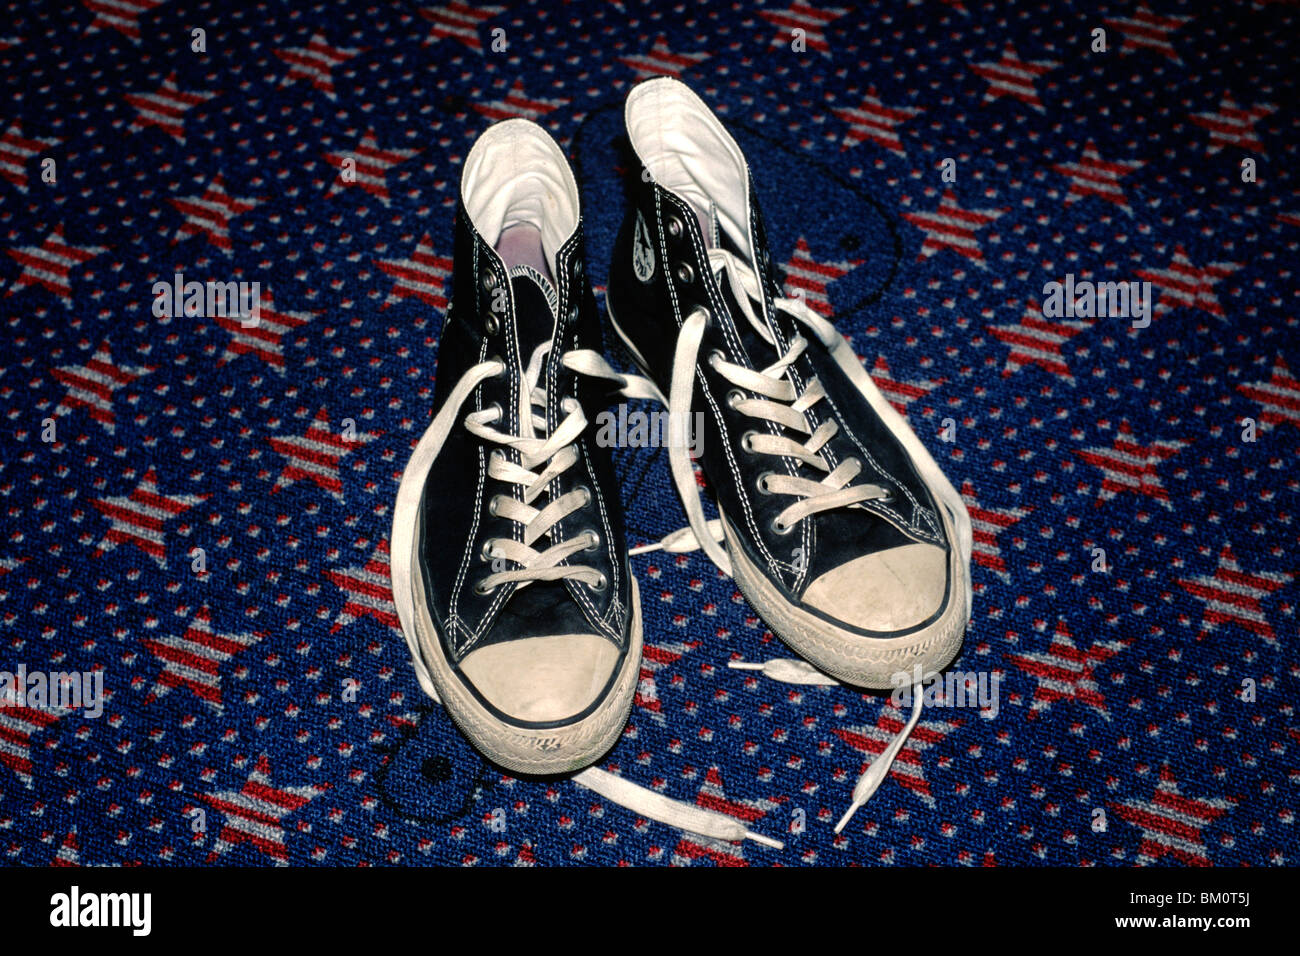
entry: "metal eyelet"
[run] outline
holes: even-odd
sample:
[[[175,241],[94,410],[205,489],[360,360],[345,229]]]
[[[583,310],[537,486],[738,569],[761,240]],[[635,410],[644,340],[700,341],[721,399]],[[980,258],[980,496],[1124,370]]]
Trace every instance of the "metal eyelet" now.
[[[499,508],[498,504],[499,500],[502,496],[498,495],[494,495],[489,501],[488,506],[488,511],[491,516],[495,517],[499,517]]]
[[[676,278],[683,284],[689,284],[694,281],[695,273],[691,266],[688,263],[682,262],[676,266],[675,271]]]
[[[741,449],[747,453],[754,453],[753,445],[753,441],[756,436],[754,431],[750,430],[743,433],[741,437],[740,443]]]
[[[484,407],[483,411],[495,411],[495,416],[491,421],[500,421],[504,413],[502,407],[499,402],[494,402]]]
[[[774,474],[768,470],[759,475],[755,485],[760,494],[769,495],[773,494],[768,483],[769,478]]]
[[[744,393],[738,389],[732,389],[727,393],[725,401],[729,408],[735,409],[739,403],[745,399]]]
[[[583,504],[579,507],[585,507],[591,503],[592,499],[592,492],[587,486],[583,485],[577,489],[584,493],[584,499]]]
[[[787,525],[779,521],[779,518],[773,518],[770,524],[772,531],[777,534],[782,536],[787,535],[793,530],[794,525]]]
[[[608,578],[601,572],[598,584],[590,585],[593,591],[602,592],[608,587]]]
[[[490,588],[484,588],[482,580],[474,585],[473,589],[474,593],[480,596],[488,596],[495,592],[497,585]]]
[[[600,544],[600,537],[598,533],[593,530],[587,530],[588,544],[581,550],[588,552],[596,551]]]
[[[713,349],[709,354],[707,360],[710,368],[716,370],[719,363],[726,361],[726,356],[720,349]]]
[[[694,320],[697,316],[702,316],[704,321],[704,327],[707,329],[713,327],[713,316],[709,309],[702,306],[697,305],[687,314],[686,319],[688,321]]]
[[[481,280],[481,286],[485,292],[490,293],[498,286],[498,279],[494,272],[490,271],[485,272]]]
[[[683,222],[677,217],[673,215],[666,216],[665,222],[668,233],[675,238],[680,237],[684,230]]]
[[[493,539],[489,539],[484,542],[480,552],[480,560],[486,562],[493,559],[492,548]]]
[[[494,313],[490,312],[484,318],[484,329],[487,335],[491,336],[496,334],[499,331],[500,325],[499,321]]]

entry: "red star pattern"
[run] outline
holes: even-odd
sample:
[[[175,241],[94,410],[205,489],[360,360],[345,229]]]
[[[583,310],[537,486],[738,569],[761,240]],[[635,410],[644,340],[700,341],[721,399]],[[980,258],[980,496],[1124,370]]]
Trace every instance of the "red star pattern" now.
[[[209,608],[206,604],[194,614],[183,634],[167,634],[160,637],[148,636],[143,641],[144,648],[161,662],[162,668],[145,702],[152,703],[176,688],[185,688],[219,712],[223,708],[221,667],[238,654],[260,642],[266,636],[247,632],[233,633],[218,632],[213,627]]]
[[[1056,61],[1025,61],[1020,59],[1013,44],[1008,42],[999,61],[982,62],[972,66],[972,72],[989,82],[989,89],[985,92],[984,102],[992,102],[1002,96],[1010,96],[1041,112],[1046,110],[1035,88],[1035,80],[1061,65]]]
[[[1253,633],[1270,645],[1280,647],[1275,631],[1265,615],[1260,602],[1294,580],[1295,575],[1281,572],[1246,572],[1241,568],[1230,544],[1224,543],[1214,575],[1203,575],[1179,580],[1179,586],[1205,605],[1201,633],[1214,632],[1221,624],[1234,624]]]
[[[165,495],[158,489],[156,471],[150,468],[139,484],[129,495],[108,497],[91,502],[110,522],[110,527],[96,548],[95,557],[101,557],[124,543],[133,544],[154,559],[160,568],[167,567],[164,531],[166,524],[176,519],[195,505],[208,498],[209,494],[193,495]]]
[[[790,7],[782,11],[759,10],[759,16],[781,29],[770,46],[790,49],[795,35],[793,31],[802,30],[807,50],[813,50],[824,56],[830,56],[830,47],[825,34],[827,25],[849,13],[846,8],[832,8],[818,9],[801,0],[795,0]]]
[[[408,259],[374,260],[377,267],[395,280],[382,308],[386,308],[406,298],[414,298],[436,309],[445,309],[448,304],[445,286],[451,274],[452,258],[438,255],[434,252],[430,235],[426,232],[421,238],[414,252]]]
[[[644,643],[643,648],[638,687],[634,699],[635,706],[645,710],[654,721],[662,726],[665,722],[659,697],[656,676],[661,671],[677,663],[687,653],[697,647],[699,643],[681,642],[670,642],[656,644]]]
[[[472,104],[476,111],[494,121],[517,117],[525,118],[535,122],[570,101],[564,98],[550,99],[531,97],[526,93],[522,79],[516,81],[504,98],[484,103],[476,102]]]
[[[309,480],[339,500],[343,500],[343,487],[340,473],[342,459],[349,455],[358,447],[375,437],[359,430],[354,440],[332,430],[326,409],[321,407],[306,433],[300,436],[272,437],[268,440],[273,449],[288,461],[272,489],[274,493],[301,480]]]
[[[679,77],[683,71],[696,65],[711,57],[708,52],[676,53],[671,50],[664,35],[660,33],[648,53],[622,57],[617,60],[634,71],[638,80],[661,75]]]
[[[1210,132],[1207,155],[1213,155],[1228,147],[1232,147],[1243,152],[1266,155],[1264,146],[1255,127],[1255,123],[1277,111],[1277,107],[1270,104],[1262,104],[1246,109],[1240,108],[1230,95],[1225,94],[1217,111],[1196,113],[1191,116],[1192,122]]]
[[[935,804],[930,782],[925,776],[922,755],[942,742],[964,722],[960,719],[946,720],[922,720],[917,723],[890,768],[889,777],[931,807]],[[860,774],[892,743],[907,723],[908,715],[892,703],[886,702],[875,725],[852,726],[833,730],[834,734],[855,750],[871,757],[857,769]]]
[[[1170,35],[1192,20],[1191,16],[1170,16],[1154,14],[1147,4],[1142,3],[1131,17],[1103,18],[1106,27],[1123,32],[1124,40],[1121,49],[1121,54],[1156,52],[1181,65],[1182,61],[1175,52],[1170,40]]]
[[[475,6],[462,2],[453,2],[446,5],[420,9],[421,16],[433,23],[433,30],[428,42],[449,38],[461,43],[474,52],[483,54],[483,47],[478,32],[479,25],[505,11],[505,6]]]
[[[217,316],[213,320],[231,336],[217,365],[221,367],[242,355],[251,354],[270,365],[282,376],[285,372],[284,338],[290,333],[303,327],[315,317],[313,313],[283,310],[276,307],[270,289],[260,294],[258,323],[245,325],[244,317],[235,315]]]
[[[29,183],[27,164],[35,156],[60,144],[63,140],[52,137],[28,137],[23,135],[21,122],[13,121],[0,139],[0,175],[23,193],[27,191]]]
[[[328,98],[335,99],[336,95],[332,71],[364,51],[360,48],[335,47],[328,43],[323,32],[315,31],[305,47],[295,47],[274,51],[276,56],[289,65],[289,70],[285,80],[286,85],[305,78],[316,89],[325,93]]]
[[[287,865],[288,851],[283,820],[300,810],[329,789],[329,784],[277,787],[272,784],[270,762],[265,754],[258,759],[254,770],[240,790],[203,794],[201,799],[224,815],[225,822],[207,862],[214,862],[240,844],[247,844],[279,865]]]
[[[1142,279],[1150,281],[1161,290],[1161,296],[1153,311],[1157,318],[1177,308],[1199,309],[1222,319],[1226,315],[1212,288],[1244,265],[1232,262],[1216,262],[1200,268],[1193,265],[1185,249],[1179,244],[1169,266],[1164,269],[1140,269],[1135,273]]]
[[[1170,860],[1189,866],[1211,866],[1206,852],[1203,830],[1237,804],[1235,800],[1224,798],[1189,798],[1182,795],[1172,772],[1166,765],[1161,771],[1159,783],[1151,800],[1135,799],[1109,805],[1123,820],[1142,830],[1142,838],[1136,861],[1139,865],[1149,865],[1169,856]]]
[[[346,594],[346,600],[330,631],[335,633],[358,619],[370,617],[389,627],[397,636],[401,637],[401,628],[392,597],[389,546],[387,541],[381,541],[365,564],[341,570],[326,571],[327,578]]]
[[[1029,716],[1034,717],[1060,701],[1075,701],[1092,709],[1106,720],[1110,720],[1110,712],[1098,687],[1095,671],[1097,666],[1111,659],[1128,646],[1124,641],[1095,641],[1085,651],[1076,645],[1068,626],[1062,617],[1058,622],[1052,641],[1046,651],[1005,655],[1008,661],[1038,681]]]
[[[800,235],[793,254],[785,267],[787,287],[794,289],[796,295],[801,295],[810,308],[825,317],[831,316],[833,312],[827,291],[828,284],[844,276],[861,264],[863,260],[821,261],[815,259],[805,238]]]
[[[390,169],[416,155],[420,149],[382,149],[378,146],[373,129],[367,132],[356,147],[350,152],[331,152],[324,155],[333,168],[340,170],[327,193],[327,197],[331,197],[347,188],[351,183],[344,179],[344,163],[350,160],[354,163],[355,185],[378,198],[387,206],[391,200],[387,184],[387,174]]]
[[[241,214],[249,211],[259,205],[260,200],[235,198],[226,193],[222,176],[218,174],[211,182],[202,195],[177,198],[168,198],[168,202],[184,216],[185,220],[178,228],[172,243],[177,243],[193,236],[205,236],[210,243],[230,255],[232,250],[229,232],[231,220]]]
[[[983,507],[978,503],[972,483],[966,480],[962,486],[961,493],[972,523],[972,559],[975,563],[992,571],[1008,584],[1011,578],[997,542],[997,535],[1018,522],[1031,513],[1032,509],[1017,507],[1006,509],[995,509]]]
[[[897,411],[906,418],[908,407],[915,401],[926,396],[937,387],[944,383],[946,379],[926,380],[902,380],[895,377],[884,355],[878,355],[870,373],[872,380]]]
[[[1188,444],[1183,440],[1158,440],[1145,447],[1136,441],[1128,421],[1124,419],[1119,426],[1119,433],[1111,447],[1076,450],[1075,454],[1089,464],[1101,469],[1104,476],[1097,501],[1098,506],[1121,493],[1132,493],[1154,498],[1167,508],[1172,508],[1169,494],[1162,484],[1157,471],[1158,465],[1174,456]]]
[[[1057,164],[1052,167],[1054,171],[1070,178],[1071,184],[1066,200],[1067,205],[1086,197],[1095,196],[1115,204],[1131,216],[1133,212],[1118,181],[1144,165],[1141,161],[1106,161],[1102,159],[1094,141],[1089,139],[1079,162]]]
[[[1300,383],[1290,371],[1285,359],[1279,354],[1275,361],[1269,382],[1258,381],[1237,386],[1238,391],[1262,405],[1258,418],[1262,426],[1289,424],[1300,428]]]
[[[25,788],[32,789],[34,768],[31,759],[32,736],[49,727],[57,721],[61,715],[49,710],[15,706],[6,702],[0,709],[0,765],[7,767],[16,775]]]
[[[906,154],[896,128],[903,123],[921,114],[924,110],[917,108],[886,106],[881,100],[875,88],[871,86],[858,107],[849,109],[831,109],[833,114],[849,126],[841,146],[841,150],[847,150],[865,141],[870,141],[901,156]]]
[[[82,0],[82,5],[94,14],[94,18],[87,28],[87,33],[92,34],[103,29],[112,28],[138,44],[141,39],[139,20],[142,15],[162,5],[165,0]]]
[[[719,768],[715,765],[710,767],[696,799],[696,804],[704,809],[734,817],[743,821],[749,829],[768,814],[780,807],[785,799],[736,799],[728,797]],[[692,861],[706,859],[719,866],[734,867],[748,866],[744,846],[694,835],[686,835],[680,840],[674,850],[674,862],[679,865],[689,865]]]
[[[40,246],[25,246],[7,250],[7,255],[22,266],[22,272],[6,292],[6,298],[28,287],[39,286],[55,295],[68,307],[72,307],[70,280],[70,271],[108,250],[103,246],[78,246],[65,242],[64,227],[60,223],[43,241]]]
[[[975,234],[1003,215],[1001,210],[966,210],[960,206],[954,193],[950,190],[944,192],[938,207],[934,212],[904,213],[902,217],[926,233],[918,260],[928,258],[945,249],[953,251],[969,259],[982,268],[986,268],[983,251]]]
[[[988,327],[991,335],[1010,348],[1003,372],[1004,377],[1031,365],[1038,366],[1050,374],[1074,385],[1075,381],[1063,353],[1065,343],[1089,327],[1092,323],[1085,321],[1060,320],[1054,321],[1043,318],[1041,308],[1031,301],[1019,322],[1009,325]]]
[[[74,826],[66,834],[57,852],[48,865],[52,867],[82,867],[80,860],[80,847],[78,837],[78,829]]]
[[[56,414],[62,416],[70,414],[75,408],[85,408],[92,419],[100,423],[111,434],[116,426],[113,408],[113,395],[142,376],[156,369],[119,364],[113,362],[107,338],[99,346],[90,360],[84,364],[59,367],[52,371],[53,377],[68,390],[56,409]]]
[[[185,144],[185,127],[186,113],[217,95],[217,92],[187,92],[180,89],[177,82],[177,75],[174,71],[165,80],[159,89],[152,93],[144,94],[126,94],[125,100],[137,110],[137,115],[129,127],[130,131],[137,132],[149,126],[157,126],[181,144]]]

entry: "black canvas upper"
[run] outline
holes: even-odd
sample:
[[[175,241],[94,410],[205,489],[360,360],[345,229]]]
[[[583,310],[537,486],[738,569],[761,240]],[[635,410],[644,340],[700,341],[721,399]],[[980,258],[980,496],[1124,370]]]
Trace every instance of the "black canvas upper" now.
[[[505,433],[520,435],[519,412],[520,373],[510,373],[485,380],[465,403],[424,484],[420,563],[428,602],[448,659],[455,664],[476,648],[503,641],[561,634],[598,633],[626,651],[630,613],[630,591],[621,508],[608,449],[597,447],[593,422],[603,389],[565,369],[559,359],[571,348],[599,348],[598,318],[583,266],[581,224],[556,254],[554,281],[559,310],[553,315],[540,286],[529,276],[509,277],[496,251],[477,233],[462,206],[457,209],[450,303],[438,352],[434,415],[468,368],[497,357],[511,369],[525,369],[538,343],[553,342],[546,367],[548,431],[566,417],[560,403],[565,396],[577,398],[585,410],[589,427],[575,443],[579,461],[552,482],[549,492],[532,503],[537,508],[582,485],[591,490],[591,503],[567,516],[533,546],[542,551],[557,540],[572,540],[590,530],[600,535],[597,549],[578,552],[568,560],[601,570],[609,584],[602,590],[572,579],[503,584],[488,594],[475,593],[474,585],[493,570],[482,549],[489,538],[522,537],[519,524],[490,514],[487,506],[494,495],[521,496],[519,487],[488,476],[488,458],[494,451],[519,462],[517,450],[478,438],[461,425],[466,414],[498,404],[504,415],[492,428]]]

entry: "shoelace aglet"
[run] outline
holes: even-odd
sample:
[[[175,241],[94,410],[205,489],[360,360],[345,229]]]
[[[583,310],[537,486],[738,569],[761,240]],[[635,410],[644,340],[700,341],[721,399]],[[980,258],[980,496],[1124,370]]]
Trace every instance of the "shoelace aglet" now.
[[[629,556],[659,550],[671,553],[684,553],[697,550],[702,546],[691,527],[687,526],[674,531],[659,541],[646,544],[629,549]],[[715,540],[720,541],[724,539],[719,519],[713,519],[707,522],[707,528]]]
[[[745,837],[761,845],[777,850],[784,850],[784,845],[783,841],[749,831],[745,831]]]
[[[859,780],[854,790],[851,804],[835,827],[834,832],[838,835],[850,821],[859,808],[865,804],[879,787],[887,775],[892,760],[882,760],[877,758]]]
[[[748,839],[773,849],[784,849],[784,842],[745,830],[741,821],[734,817],[702,807],[678,802],[596,767],[589,767],[574,775],[573,780],[633,812],[684,831],[715,839],[736,843]]]
[[[846,811],[835,826],[834,831],[836,834],[840,834],[862,804],[854,802]]]
[[[805,661],[786,658],[776,658],[761,662],[728,661],[728,667],[734,669],[759,671],[770,679],[785,683],[798,684],[835,685],[839,683],[836,679],[820,671]]]

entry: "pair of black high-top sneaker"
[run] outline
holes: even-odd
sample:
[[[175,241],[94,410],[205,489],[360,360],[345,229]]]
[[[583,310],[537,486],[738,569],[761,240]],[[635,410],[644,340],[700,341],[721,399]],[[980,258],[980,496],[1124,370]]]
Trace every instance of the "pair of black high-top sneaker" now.
[[[519,774],[558,774],[589,766],[613,746],[625,725],[639,675],[642,625],[610,450],[596,439],[596,413],[614,393],[665,402],[672,422],[703,421],[703,435],[669,443],[670,467],[690,525],[668,547],[702,547],[739,588],[773,632],[820,671],[850,685],[887,689],[899,675],[939,671],[954,659],[970,613],[970,523],[960,497],[904,421],[883,398],[842,336],[802,301],[781,295],[746,159],[717,118],[682,82],[662,77],[635,86],[625,104],[626,133],[642,167],[630,175],[630,202],[613,251],[606,301],[609,321],[646,377],[616,372],[601,355],[601,319],[585,275],[578,188],[564,154],[545,131],[525,119],[496,123],[479,138],[465,162],[455,226],[454,271],[438,361],[434,417],[404,472],[394,516],[391,555],[395,601],[423,689],[441,699],[460,728],[489,759]],[[689,443],[716,498],[717,518],[706,518]]]

